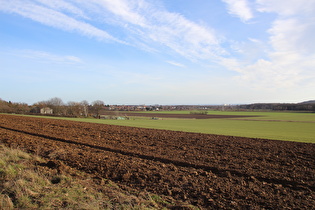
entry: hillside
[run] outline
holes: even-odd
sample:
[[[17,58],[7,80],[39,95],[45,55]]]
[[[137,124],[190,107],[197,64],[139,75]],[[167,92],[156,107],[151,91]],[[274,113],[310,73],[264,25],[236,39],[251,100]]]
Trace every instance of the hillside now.
[[[315,104],[315,100],[308,100],[310,101],[306,101],[299,103],[302,104]]]

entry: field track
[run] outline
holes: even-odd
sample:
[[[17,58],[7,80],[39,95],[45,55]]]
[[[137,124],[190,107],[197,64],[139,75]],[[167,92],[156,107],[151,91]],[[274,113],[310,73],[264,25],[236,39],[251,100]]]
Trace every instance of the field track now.
[[[97,176],[110,179],[124,185],[140,190],[144,190],[158,194],[170,196],[177,200],[181,200],[203,208],[256,209],[281,209],[286,208],[313,209],[315,205],[315,144],[302,143],[213,135],[127,127],[88,123],[7,115],[0,115],[0,142],[7,145],[21,148],[48,158],[57,163],[61,161],[70,166]]]

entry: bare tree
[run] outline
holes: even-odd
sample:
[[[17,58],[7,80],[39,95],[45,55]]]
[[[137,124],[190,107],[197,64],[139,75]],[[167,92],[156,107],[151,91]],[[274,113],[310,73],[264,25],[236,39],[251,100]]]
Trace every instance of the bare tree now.
[[[6,113],[10,113],[25,114],[29,113],[31,109],[28,104],[24,103],[14,102],[8,101],[10,102],[5,101],[1,99],[0,100],[0,114],[1,112]]]
[[[47,102],[47,104],[53,106],[58,106],[56,107],[64,105],[63,101],[61,101],[63,100],[57,97],[56,97],[49,99]]]
[[[95,100],[97,101],[92,102],[92,107],[93,113],[97,116],[95,117],[99,117],[100,113],[100,112],[104,107],[105,106],[104,102],[100,100]]]
[[[13,112],[13,110],[9,103],[10,102],[5,101],[1,99],[0,100],[0,112],[7,113]]]
[[[81,104],[77,102],[69,101],[67,104],[67,115],[75,116],[78,117],[82,115],[83,114],[81,108]]]

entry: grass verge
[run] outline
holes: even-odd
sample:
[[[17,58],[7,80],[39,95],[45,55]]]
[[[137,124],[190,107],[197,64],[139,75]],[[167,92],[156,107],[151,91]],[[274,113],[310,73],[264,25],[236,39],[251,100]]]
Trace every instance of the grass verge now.
[[[134,190],[127,191],[120,188],[117,184],[99,177],[95,177],[65,166],[63,172],[59,172],[55,169],[47,166],[53,161],[47,161],[36,156],[21,151],[17,149],[8,148],[0,144],[0,209],[8,210],[11,209],[101,209],[161,209],[170,207],[176,204],[169,198],[165,199],[159,196],[145,192],[138,192]]]

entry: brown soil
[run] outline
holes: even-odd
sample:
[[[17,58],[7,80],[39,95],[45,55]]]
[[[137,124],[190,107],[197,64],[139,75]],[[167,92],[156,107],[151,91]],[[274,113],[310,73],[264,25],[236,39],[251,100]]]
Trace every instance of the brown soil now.
[[[281,209],[285,208],[310,209],[315,207],[315,144],[300,143],[204,134],[127,127],[27,117],[0,115],[0,141],[7,145],[18,147],[51,159],[53,161],[60,161],[74,168],[102,177],[110,179],[130,188],[152,192],[157,194],[170,196],[177,200],[196,205],[202,208],[255,209]]]

